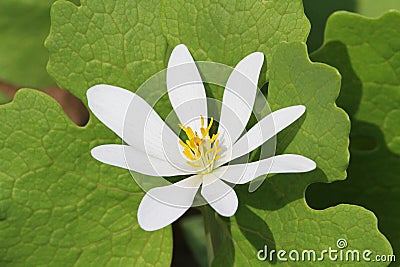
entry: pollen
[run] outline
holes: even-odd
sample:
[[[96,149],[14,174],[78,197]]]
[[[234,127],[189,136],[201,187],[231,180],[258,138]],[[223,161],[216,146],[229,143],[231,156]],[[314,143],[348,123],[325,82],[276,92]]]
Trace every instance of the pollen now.
[[[212,117],[207,127],[205,127],[205,118],[201,115],[201,125],[200,132],[201,136],[195,131],[191,127],[187,126],[179,125],[181,129],[185,132],[188,138],[185,142],[181,140],[178,141],[183,148],[183,153],[188,161],[187,160],[187,164],[193,167],[197,168],[201,171],[207,173],[212,171],[214,163],[220,156],[221,148],[219,148],[219,140],[217,140],[220,134],[213,134],[211,138],[209,133],[214,121]]]

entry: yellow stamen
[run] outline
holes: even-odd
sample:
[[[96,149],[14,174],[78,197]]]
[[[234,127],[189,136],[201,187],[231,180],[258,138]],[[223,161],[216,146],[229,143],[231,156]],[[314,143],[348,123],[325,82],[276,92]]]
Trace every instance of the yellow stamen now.
[[[218,138],[219,134],[218,132],[217,134],[213,134],[213,135],[210,141],[212,143]],[[216,145],[218,145],[217,143]]]
[[[193,150],[197,149],[196,148],[196,146],[193,140],[186,140],[186,144]]]
[[[206,152],[206,156],[207,155],[216,150],[217,148],[217,146],[214,146]]]
[[[183,142],[183,141],[179,139],[179,141],[180,145],[181,145],[185,148],[187,148],[189,146]]]
[[[193,131],[190,127],[186,127],[182,125],[179,124],[179,127],[185,132],[189,139],[192,139],[195,135]]]
[[[219,145],[219,140],[217,140],[214,144],[215,147],[218,147]]]
[[[212,117],[209,124],[209,125],[206,130],[207,132],[208,133],[212,126],[214,120],[213,119]]]
[[[181,140],[178,141],[183,148],[183,152],[184,156],[188,159],[187,164],[193,167],[200,168],[204,169],[205,172],[210,172],[213,168],[213,162],[220,157],[216,155],[222,150],[218,148],[219,142],[218,138],[219,134],[214,134],[210,137],[209,133],[214,121],[211,117],[210,122],[205,129],[205,118],[201,115],[201,129],[200,127],[201,134],[201,138],[197,132],[193,131],[192,127],[180,125],[179,126],[186,134],[188,138],[185,142]]]
[[[194,143],[198,146],[200,146],[200,145],[202,141],[203,140],[196,135],[193,139]]]
[[[195,164],[189,161],[187,161],[187,164],[193,167],[197,168],[202,167],[198,164]]]
[[[200,129],[203,137],[206,137],[207,133],[205,128],[201,127]]]
[[[183,151],[184,155],[189,159],[192,160],[196,160],[196,158],[195,158],[190,150],[185,148]]]
[[[214,161],[214,159],[211,159],[207,161],[206,164],[207,165],[208,165]]]

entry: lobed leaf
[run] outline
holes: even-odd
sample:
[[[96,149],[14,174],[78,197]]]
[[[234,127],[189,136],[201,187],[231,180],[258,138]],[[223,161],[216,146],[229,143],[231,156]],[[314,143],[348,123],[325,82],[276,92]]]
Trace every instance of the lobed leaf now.
[[[371,19],[347,12],[339,12],[329,18],[325,35],[325,45],[313,55],[314,59],[332,65],[339,69],[343,76],[343,82],[338,102],[349,114],[352,121],[352,129],[350,135],[350,142],[351,160],[346,181],[329,184],[319,184],[312,186],[308,192],[308,198],[312,206],[318,208],[323,208],[342,203],[349,203],[363,206],[373,211],[379,219],[379,228],[387,237],[393,246],[396,256],[400,254],[400,235],[398,228],[400,221],[400,211],[396,208],[400,202],[400,163],[400,126],[399,122],[400,82],[400,49],[399,34],[400,12],[392,11],[376,19]],[[344,27],[351,24],[353,27]]]
[[[136,219],[138,205],[144,194],[134,182],[127,171],[102,164],[91,157],[89,149],[103,142],[117,142],[116,138],[102,126],[91,122],[84,128],[80,128],[71,122],[56,102],[43,93],[33,90],[23,89],[18,91],[13,102],[0,107],[0,156],[2,163],[0,176],[0,266],[19,266],[23,265],[38,266],[42,265],[59,266],[113,266],[117,265],[130,266],[164,266],[170,262],[172,247],[169,228],[154,232],[145,232],[139,226]]]

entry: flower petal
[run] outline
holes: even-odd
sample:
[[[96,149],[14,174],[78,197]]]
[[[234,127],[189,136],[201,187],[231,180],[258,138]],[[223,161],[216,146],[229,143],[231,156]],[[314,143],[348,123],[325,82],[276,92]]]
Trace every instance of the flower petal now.
[[[232,149],[231,158],[219,163],[219,166],[225,163],[230,160],[232,160],[248,153],[252,151],[261,145],[284,129],[298,119],[305,112],[306,106],[298,105],[284,108],[273,112],[264,118],[255,125],[233,145]]]
[[[87,91],[88,105],[90,109],[98,119],[114,132],[120,137],[122,138],[126,115],[129,105],[130,105],[135,94],[127,90],[117,87],[108,85],[100,84],[92,87]]]
[[[234,190],[228,185],[222,181],[216,176],[212,173],[203,176],[203,183],[201,191],[201,194],[213,209],[221,215],[227,217],[234,215],[238,207],[238,199],[236,194]]]
[[[294,154],[284,154],[275,156],[262,160],[250,163],[225,166],[221,167],[213,173],[218,176],[223,180],[231,183],[238,184],[243,184],[253,180],[258,177],[271,173],[299,173],[311,171],[316,168],[316,163],[313,161],[303,156]]]
[[[89,106],[93,113],[108,127],[112,130],[127,143],[135,149],[150,155],[150,159],[155,158],[172,162],[180,168],[189,169],[179,146],[179,140],[177,136],[165,123],[146,101],[137,95],[127,90],[121,88],[108,85],[97,85],[90,88],[87,93]]]
[[[219,122],[222,127],[218,128],[222,137],[231,139],[229,143],[234,143],[241,135],[251,115],[257,91],[258,80],[264,59],[264,54],[257,52],[249,55],[243,59],[238,63],[228,79],[224,92],[220,120]]]
[[[92,156],[96,159],[102,162],[110,165],[119,167],[127,169],[147,175],[154,176],[172,176],[190,174],[182,170],[176,168],[168,162],[151,156],[143,152],[126,145],[121,145],[111,144],[109,145],[104,145],[95,147],[91,151]]]
[[[195,175],[173,184],[167,186],[154,188],[148,191],[140,203],[138,210],[138,223],[144,230],[151,231],[160,229],[170,224],[176,220],[186,212],[192,204],[202,180],[200,175]]]
[[[185,45],[181,44],[176,46],[172,52],[168,63],[168,67],[166,76],[167,82],[168,93],[171,104],[180,121],[183,125],[192,127],[195,130],[199,132],[200,126],[200,116],[208,117],[207,108],[207,103],[205,90],[202,79],[195,63],[189,51]]]

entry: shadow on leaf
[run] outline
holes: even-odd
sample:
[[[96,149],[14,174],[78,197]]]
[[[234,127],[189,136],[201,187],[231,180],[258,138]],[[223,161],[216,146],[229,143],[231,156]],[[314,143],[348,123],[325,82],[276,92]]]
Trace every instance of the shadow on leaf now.
[[[310,185],[306,192],[307,203],[314,209],[323,209],[343,203],[348,204],[360,205],[374,212],[377,216],[379,229],[386,235],[392,246],[395,254],[400,254],[400,233],[397,228],[400,223],[400,210],[395,208],[399,203],[400,188],[399,184],[400,162],[400,156],[390,151],[384,137],[384,134],[378,126],[368,122],[356,120],[354,117],[358,111],[363,93],[363,84],[357,76],[350,61],[346,46],[338,42],[329,42],[323,48],[312,55],[313,60],[326,63],[337,68],[342,75],[342,85],[337,104],[349,114],[352,123],[350,135],[350,151],[351,155],[347,179],[343,181],[337,181],[330,184],[318,183]]]

